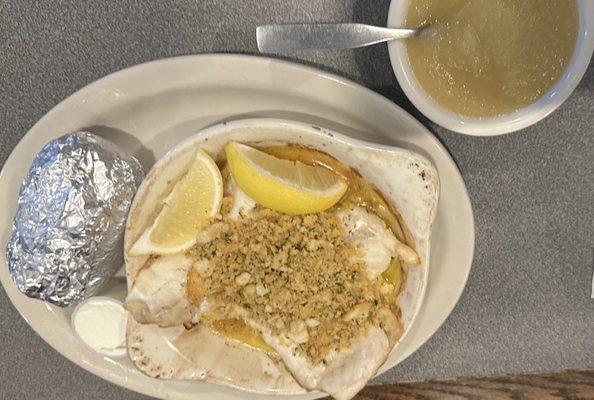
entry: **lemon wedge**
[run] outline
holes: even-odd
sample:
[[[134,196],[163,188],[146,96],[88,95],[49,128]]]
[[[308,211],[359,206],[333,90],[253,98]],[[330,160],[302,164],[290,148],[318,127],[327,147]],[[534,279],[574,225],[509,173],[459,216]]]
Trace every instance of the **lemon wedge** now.
[[[321,166],[311,166],[295,161],[280,159],[251,147],[235,142],[229,142],[225,148],[229,168],[236,183],[245,193],[258,203],[265,207],[288,214],[295,215],[320,212],[329,208],[338,202],[347,190],[348,185],[341,177],[328,169]]]
[[[204,151],[200,149],[186,174],[179,180],[164,201],[163,207],[152,226],[135,242],[130,251],[131,256],[150,254],[173,254],[187,250],[195,244],[197,237],[207,219],[215,215],[220,209],[223,193],[223,185],[220,171],[213,159]]]

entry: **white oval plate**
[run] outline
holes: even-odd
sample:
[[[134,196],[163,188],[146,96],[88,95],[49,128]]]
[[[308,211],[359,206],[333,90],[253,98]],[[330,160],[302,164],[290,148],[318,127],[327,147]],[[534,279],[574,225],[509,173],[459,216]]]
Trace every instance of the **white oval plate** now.
[[[12,152],[0,175],[0,245],[0,280],[13,304],[30,325],[47,343],[76,364],[109,381],[135,391],[164,399],[210,398],[215,399],[255,399],[263,396],[204,382],[155,380],[140,374],[128,359],[110,359],[91,352],[75,337],[70,325],[71,310],[58,308],[26,297],[18,291],[8,274],[4,249],[9,237],[19,187],[36,154],[46,142],[67,132],[84,129],[108,138],[138,157],[146,170],[169,149],[195,132],[218,122],[251,117],[285,118],[325,127],[358,139],[410,149],[427,157],[437,168],[440,178],[441,194],[432,232],[429,279],[422,308],[406,338],[396,348],[390,362],[381,368],[381,373],[402,361],[429,339],[451,312],[463,291],[471,266],[474,247],[474,225],[471,205],[460,173],[445,149],[431,133],[404,111],[376,93],[343,78],[307,67],[273,59],[236,55],[201,55],[166,59],[140,65],[112,74],[85,87],[56,106],[33,127]],[[121,300],[125,294],[125,280],[114,279],[113,284],[101,293]],[[321,397],[320,392],[305,395],[285,397],[306,399]]]

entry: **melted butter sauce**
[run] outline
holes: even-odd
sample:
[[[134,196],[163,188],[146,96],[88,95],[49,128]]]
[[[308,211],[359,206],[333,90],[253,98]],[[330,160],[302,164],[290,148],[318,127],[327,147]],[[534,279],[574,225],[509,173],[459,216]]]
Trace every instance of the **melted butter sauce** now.
[[[251,348],[265,352],[269,354],[276,354],[273,348],[269,346],[255,330],[246,324],[243,320],[237,319],[224,319],[220,320],[212,321],[211,328],[215,333],[222,336],[226,339],[244,344]]]
[[[387,270],[382,273],[382,278],[388,283],[393,284],[395,291],[397,294],[400,290],[402,283],[402,278],[403,272],[400,260],[396,258],[393,258],[390,266]]]
[[[335,207],[339,208],[353,205],[360,206],[375,214],[382,219],[399,240],[413,246],[412,236],[405,226],[400,216],[386,200],[375,186],[361,177],[357,171],[343,164],[331,156],[323,152],[298,145],[260,147],[259,149],[267,153],[283,159],[298,161],[308,165],[318,165],[329,169],[342,177],[349,185],[347,191],[344,196]],[[228,340],[241,343],[253,349],[266,352],[271,355],[276,355],[274,349],[269,346],[256,331],[239,319],[213,320],[210,325],[212,330]],[[399,259],[393,259],[389,267],[382,275],[382,279],[394,286],[396,295],[400,290],[406,277]]]

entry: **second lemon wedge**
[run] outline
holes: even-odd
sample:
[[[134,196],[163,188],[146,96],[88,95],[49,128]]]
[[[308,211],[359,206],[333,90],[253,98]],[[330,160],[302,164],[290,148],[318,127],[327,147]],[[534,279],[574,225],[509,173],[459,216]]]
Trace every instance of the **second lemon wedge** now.
[[[344,179],[328,169],[321,166],[311,166],[295,161],[280,159],[254,148],[235,142],[229,142],[225,148],[228,164],[232,175],[237,184],[245,193],[262,206],[287,214],[296,215],[320,212],[329,208],[338,202],[346,191],[348,186]]]
[[[213,159],[205,152],[200,149],[186,174],[178,181],[169,195],[164,201],[163,207],[152,226],[146,230],[140,238],[135,242],[130,251],[131,256],[147,254],[172,254],[189,249],[196,241],[197,235],[201,230],[206,220],[216,214],[220,209],[223,193],[223,185],[220,171]]]

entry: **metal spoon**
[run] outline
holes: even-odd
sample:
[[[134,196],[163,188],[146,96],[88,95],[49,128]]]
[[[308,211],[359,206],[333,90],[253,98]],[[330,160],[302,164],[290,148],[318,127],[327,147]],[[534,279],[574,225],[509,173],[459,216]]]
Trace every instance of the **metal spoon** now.
[[[256,32],[258,48],[261,52],[287,52],[326,49],[345,49],[361,47],[397,39],[403,39],[418,36],[425,27],[417,29],[395,28],[388,28],[356,23],[329,23],[325,24],[295,24],[258,26]]]

